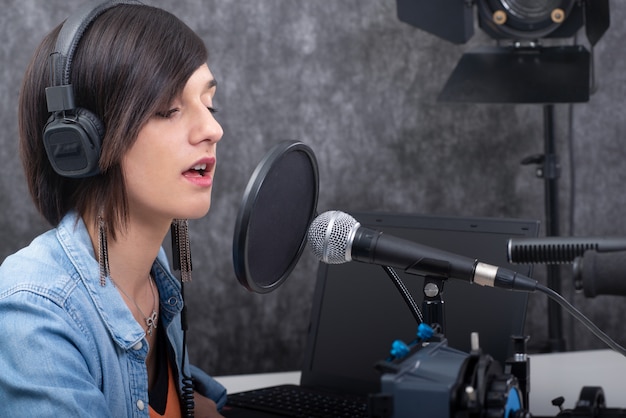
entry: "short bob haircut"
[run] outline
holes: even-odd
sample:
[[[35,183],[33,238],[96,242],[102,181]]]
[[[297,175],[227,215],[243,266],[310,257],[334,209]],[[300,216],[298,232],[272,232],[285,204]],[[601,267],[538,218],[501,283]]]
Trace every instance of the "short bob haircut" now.
[[[149,119],[160,112],[165,112],[182,90],[193,72],[207,62],[208,54],[203,41],[186,25],[170,13],[158,8],[142,5],[118,5],[106,11],[93,21],[82,37],[75,52],[70,78],[74,90],[76,106],[88,109],[99,117],[105,126],[99,163],[100,174],[89,178],[75,179],[59,176],[48,161],[43,142],[43,129],[50,115],[46,104],[45,89],[49,84],[49,56],[54,50],[61,24],[46,36],[36,51],[26,71],[20,94],[19,117],[20,153],[30,192],[38,210],[52,226],[57,226],[64,215],[73,209],[83,216],[101,215],[114,239],[115,232],[126,226],[128,219],[128,202],[121,164],[122,158],[135,141],[140,130]]]

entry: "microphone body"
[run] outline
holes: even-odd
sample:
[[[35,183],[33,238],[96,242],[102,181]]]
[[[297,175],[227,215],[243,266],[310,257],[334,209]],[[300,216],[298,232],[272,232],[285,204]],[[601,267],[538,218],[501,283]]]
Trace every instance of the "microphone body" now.
[[[626,251],[606,253],[600,253],[593,251],[588,251],[583,256],[576,259],[573,265],[574,279],[575,285],[577,290],[583,290],[586,297],[592,298],[598,295],[609,295],[626,296]]]
[[[398,268],[409,274],[422,275],[429,275],[447,278],[452,277],[467,281],[473,281],[478,260],[450,253],[383,233],[383,232],[363,227],[359,225],[356,229],[351,247],[351,260],[372,264],[388,266]]]
[[[480,262],[478,260],[420,244],[361,226],[351,215],[338,211],[329,211],[323,213],[313,220],[308,231],[308,243],[313,252],[320,261],[329,264],[337,264],[353,261],[398,268],[409,274],[459,279],[484,286],[497,287],[522,291],[534,291],[539,283],[516,272]]]
[[[626,251],[626,238],[622,237],[545,237],[541,238],[513,238],[508,240],[508,249],[507,254],[509,262],[517,264],[565,264],[574,262],[576,258],[584,255],[586,251],[594,250],[598,252],[621,251]]]

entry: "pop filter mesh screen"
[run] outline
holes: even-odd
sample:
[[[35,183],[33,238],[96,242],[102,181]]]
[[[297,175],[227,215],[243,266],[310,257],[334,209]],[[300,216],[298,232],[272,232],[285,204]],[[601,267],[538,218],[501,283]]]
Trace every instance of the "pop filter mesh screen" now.
[[[299,150],[291,150],[274,163],[263,182],[256,197],[250,216],[247,239],[247,269],[248,279],[253,281],[255,285],[266,288],[272,286],[290,272],[297,262],[303,248],[309,225],[314,215],[317,197],[317,173],[309,154]]]

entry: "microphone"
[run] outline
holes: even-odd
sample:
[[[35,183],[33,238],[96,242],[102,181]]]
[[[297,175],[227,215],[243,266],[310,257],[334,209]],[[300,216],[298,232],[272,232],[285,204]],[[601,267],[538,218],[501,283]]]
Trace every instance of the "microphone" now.
[[[361,226],[358,221],[346,213],[338,211],[327,211],[316,217],[310,225],[307,236],[309,245],[316,257],[321,261],[328,264],[338,264],[353,261],[398,268],[409,274],[425,276],[429,275],[447,278],[454,278],[485,286],[532,292],[537,288],[538,282],[516,272],[480,262],[478,260],[423,245]]]
[[[562,264],[573,263],[576,257],[583,256],[586,251],[593,250],[598,252],[621,251],[626,250],[626,238],[620,237],[607,238],[597,237],[544,237],[542,238],[513,238],[508,240],[508,249],[507,254],[509,262],[517,264],[530,264],[534,263],[543,264]]]
[[[577,290],[584,290],[585,297],[594,297],[598,295],[611,295],[626,296],[626,251],[607,253],[600,253],[593,251],[588,251],[581,257],[576,258],[573,265],[574,279],[575,286]]]

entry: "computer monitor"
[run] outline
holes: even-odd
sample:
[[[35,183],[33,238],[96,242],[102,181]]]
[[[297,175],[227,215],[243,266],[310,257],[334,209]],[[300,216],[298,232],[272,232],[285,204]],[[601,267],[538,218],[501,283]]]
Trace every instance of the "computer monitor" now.
[[[305,362],[302,371],[302,384],[327,386],[330,381],[339,391],[348,389],[356,393],[373,393],[379,390],[380,373],[373,367],[375,363],[388,357],[393,340],[400,339],[408,343],[416,337],[417,322],[404,300],[387,274],[381,266],[356,262],[349,262],[344,264],[332,265],[320,263],[312,311]],[[512,265],[508,263],[506,251],[509,238],[538,236],[539,221],[514,219],[428,216],[392,213],[363,213],[351,213],[363,226],[450,252],[474,258],[486,263],[514,270],[528,276],[532,273],[530,265]],[[478,332],[482,351],[502,363],[510,355],[511,335],[523,335],[528,294],[472,284],[451,278],[444,281],[443,304],[445,315],[445,335],[450,346],[468,352],[470,348],[470,333]],[[424,277],[398,273],[421,310],[423,298]]]

